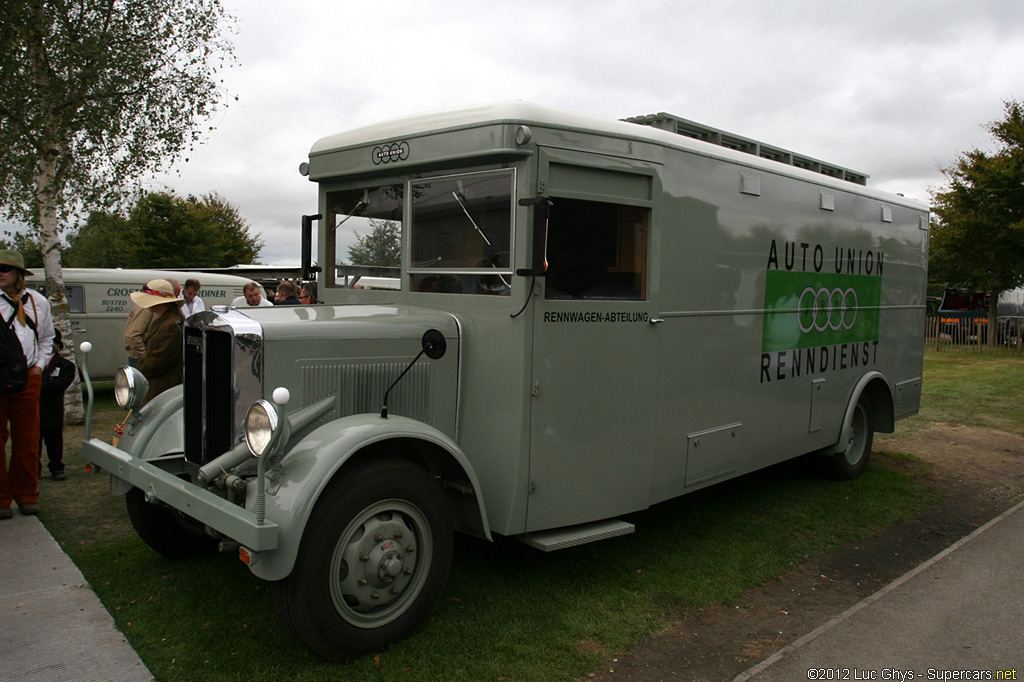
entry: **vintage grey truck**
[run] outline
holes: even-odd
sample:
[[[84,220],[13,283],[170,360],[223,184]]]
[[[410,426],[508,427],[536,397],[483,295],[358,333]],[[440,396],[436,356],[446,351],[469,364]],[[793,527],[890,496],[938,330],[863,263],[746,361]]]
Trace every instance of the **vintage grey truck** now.
[[[515,536],[542,550],[555,550],[632,531],[619,516],[809,452],[833,457],[838,477],[856,477],[868,463],[874,431],[891,432],[897,420],[918,412],[921,388],[929,216],[924,204],[869,188],[862,173],[665,114],[615,121],[512,101],[406,117],[323,138],[315,143],[299,170],[318,186],[318,211],[302,220],[307,233],[315,223],[320,305],[239,310],[212,309],[185,322],[185,383],[140,408],[146,381],[130,367],[121,369],[114,388],[120,405],[133,410],[117,445],[87,437],[84,457],[110,474],[139,535],[157,551],[174,558],[211,545],[236,552],[254,574],[271,582],[280,616],[297,638],[323,658],[338,660],[408,637],[431,614],[447,581],[456,530],[482,537]]]

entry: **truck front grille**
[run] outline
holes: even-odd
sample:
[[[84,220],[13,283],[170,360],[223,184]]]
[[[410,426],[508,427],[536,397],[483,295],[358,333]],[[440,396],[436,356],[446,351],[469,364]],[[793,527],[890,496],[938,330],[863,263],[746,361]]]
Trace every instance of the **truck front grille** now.
[[[262,332],[250,319],[233,312],[217,313],[207,311],[188,319],[185,329],[184,406],[185,456],[188,461],[202,466],[232,447],[240,437],[245,411],[251,403],[262,395]]]

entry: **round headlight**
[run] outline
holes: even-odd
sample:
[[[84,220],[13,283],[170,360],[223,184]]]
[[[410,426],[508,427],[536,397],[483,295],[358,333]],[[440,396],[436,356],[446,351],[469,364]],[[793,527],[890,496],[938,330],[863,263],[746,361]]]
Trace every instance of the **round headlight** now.
[[[278,425],[278,415],[273,406],[267,400],[259,400],[251,406],[247,412],[245,420],[245,436],[248,447],[254,456],[259,457],[263,455],[270,444]]]
[[[116,371],[114,379],[114,393],[115,399],[119,406],[126,410],[140,408],[148,390],[148,382],[142,374],[137,369],[127,366],[122,366]]]

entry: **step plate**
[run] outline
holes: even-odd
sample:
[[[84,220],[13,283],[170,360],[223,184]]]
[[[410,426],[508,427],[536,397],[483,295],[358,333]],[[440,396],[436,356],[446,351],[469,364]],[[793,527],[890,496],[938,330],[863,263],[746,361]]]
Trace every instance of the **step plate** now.
[[[620,520],[606,520],[596,522],[561,528],[518,536],[521,542],[543,551],[554,551],[632,533],[635,529],[634,525]]]

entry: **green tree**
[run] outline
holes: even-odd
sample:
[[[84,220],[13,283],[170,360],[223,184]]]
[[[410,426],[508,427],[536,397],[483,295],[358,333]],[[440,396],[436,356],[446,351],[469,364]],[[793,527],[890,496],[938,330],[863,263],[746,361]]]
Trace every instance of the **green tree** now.
[[[214,252],[218,265],[213,267],[228,267],[233,265],[254,263],[265,243],[259,237],[250,235],[250,228],[236,207],[216,193],[209,193],[199,198],[189,197],[189,201],[193,206],[199,220],[212,230],[214,240],[206,247]]]
[[[365,235],[355,234],[356,240],[348,249],[349,264],[379,267],[399,267],[401,263],[401,244],[400,223],[395,221],[370,219],[371,231]]]
[[[26,268],[31,269],[43,267],[42,254],[38,237],[22,232],[16,232],[11,235],[11,240],[0,240],[0,248],[15,250],[21,253],[24,259]]]
[[[132,206],[128,216],[130,248],[126,256],[129,267],[175,268],[189,262],[196,267],[204,267],[209,264],[204,255],[195,262],[196,248],[206,236],[189,203],[165,191],[145,194]]]
[[[951,286],[991,293],[990,327],[995,328],[998,294],[1003,291],[1024,285],[1024,110],[1021,103],[1012,100],[1004,103],[1005,118],[985,126],[999,144],[996,153],[986,153],[977,149],[961,154],[953,165],[943,170],[948,186],[934,193],[934,219],[932,228],[929,264],[931,281],[944,281]],[[996,344],[996,334],[989,334],[989,344]]]
[[[86,268],[108,268],[125,267],[125,255],[129,248],[129,233],[127,220],[114,212],[92,211],[82,226],[68,236],[68,246],[63,250],[62,261],[67,267]]]
[[[190,197],[183,199],[167,192],[155,192],[141,195],[131,207],[126,218],[111,212],[94,212],[80,229],[70,237],[65,259],[70,267],[167,268],[190,269],[212,267],[224,267],[256,261],[263,244],[262,240],[250,234],[248,225],[235,206],[218,195],[211,193],[200,198]]]
[[[200,141],[206,130],[203,124],[217,114],[226,97],[215,75],[233,59],[233,47],[223,32],[230,19],[218,0],[6,0],[0,13],[0,179],[0,213],[38,230],[49,292],[58,328],[70,332],[60,260],[60,224],[86,211],[106,208],[120,201],[125,185],[173,160]]]

